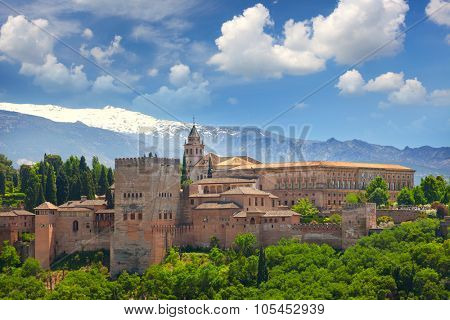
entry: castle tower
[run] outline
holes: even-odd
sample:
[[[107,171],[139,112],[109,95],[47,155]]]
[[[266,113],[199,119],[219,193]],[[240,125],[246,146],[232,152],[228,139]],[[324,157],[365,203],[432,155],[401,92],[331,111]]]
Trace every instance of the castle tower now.
[[[368,235],[370,229],[375,229],[377,225],[376,222],[376,205],[373,203],[364,203],[360,204],[350,204],[344,207],[342,213],[342,244],[343,250],[355,244],[357,240],[364,236]]]
[[[201,137],[197,130],[195,123],[194,123],[187,140],[184,145],[184,152],[186,159],[187,171],[187,175],[190,176],[190,172],[194,165],[198,163],[203,157],[204,153],[204,145],[202,140],[201,142]]]
[[[34,209],[35,213],[35,258],[39,261],[42,268],[49,269],[51,264],[56,256],[56,245],[54,227],[55,227],[56,215],[58,207],[49,202],[45,202]]]

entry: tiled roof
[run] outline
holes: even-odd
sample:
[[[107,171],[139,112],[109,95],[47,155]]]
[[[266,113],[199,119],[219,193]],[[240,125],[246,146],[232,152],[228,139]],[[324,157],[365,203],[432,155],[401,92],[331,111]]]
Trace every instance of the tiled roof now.
[[[238,187],[231,189],[220,194],[222,195],[270,195],[270,193],[264,191],[249,187]]]
[[[95,212],[97,214],[114,214],[115,212],[115,210],[113,209],[102,209]]]
[[[195,194],[189,195],[189,198],[217,198],[221,196],[218,194],[200,194],[199,193]]]
[[[252,179],[251,179],[229,178],[225,177],[223,178],[208,178],[200,180],[197,181],[193,183],[193,185],[214,184],[218,184],[237,183],[253,183],[256,181]]]
[[[56,210],[59,208],[53,204],[49,202],[45,202],[43,203],[38,206],[33,209],[35,210]]]
[[[198,205],[195,209],[239,209],[240,207],[236,204],[233,202],[209,202],[211,203],[206,202],[208,203],[203,203]]]
[[[251,212],[245,211],[240,211],[234,214],[233,217],[238,218],[245,218],[252,215],[254,213],[260,216],[261,217],[284,217],[299,216],[299,214],[293,211],[289,210],[278,210],[274,211],[249,211]]]
[[[12,210],[10,211],[4,212],[0,212],[0,217],[8,217],[25,216],[34,216],[34,214],[25,210]]]
[[[413,169],[403,166],[395,164],[384,164],[370,163],[348,162],[326,161],[306,161],[304,162],[291,162],[277,163],[255,164],[244,165],[233,168],[231,170],[258,169],[279,169],[284,168],[307,167],[325,167],[348,168],[357,168],[376,169],[395,170],[410,171],[414,171]]]
[[[94,206],[98,206],[105,205],[107,204],[106,200],[102,199],[96,199],[94,200],[77,200],[69,201],[61,205],[59,208],[71,207],[75,207]]]
[[[8,212],[0,212],[0,217],[14,217],[17,215],[14,212],[10,211]]]
[[[91,209],[86,208],[82,207],[60,207],[58,210],[58,212],[93,212],[93,210]]]

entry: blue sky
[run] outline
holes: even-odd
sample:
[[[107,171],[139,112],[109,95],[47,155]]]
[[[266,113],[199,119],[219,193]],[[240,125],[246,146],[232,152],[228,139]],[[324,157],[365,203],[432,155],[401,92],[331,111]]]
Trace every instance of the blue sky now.
[[[17,103],[58,104],[70,107],[100,107],[114,105],[170,120],[190,121],[195,113],[198,123],[215,125],[263,125],[339,74],[346,73],[270,124],[284,127],[310,125],[309,139],[325,140],[333,137],[340,140],[361,139],[369,142],[400,147],[428,145],[435,146],[449,146],[450,129],[450,5],[447,0],[340,0],[291,1],[193,0],[38,0],[34,1],[6,1],[17,11],[12,11],[0,4],[0,101]],[[380,47],[384,47],[355,68],[350,67],[362,57]],[[403,35],[404,31],[425,17],[429,18]],[[156,102],[166,113],[150,104],[149,100]],[[59,39],[54,39],[41,30],[47,30]],[[123,86],[122,81],[136,90],[132,91]]]

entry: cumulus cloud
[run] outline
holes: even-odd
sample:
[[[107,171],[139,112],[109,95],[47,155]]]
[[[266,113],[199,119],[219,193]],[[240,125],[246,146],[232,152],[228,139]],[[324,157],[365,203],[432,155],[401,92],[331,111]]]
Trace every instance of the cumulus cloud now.
[[[352,94],[368,92],[383,92],[388,93],[387,98],[387,102],[381,102],[380,105],[386,107],[390,105],[421,105],[450,106],[450,89],[439,90],[435,90],[430,93],[417,78],[409,79],[404,80],[404,73],[388,72],[366,82],[358,70],[353,69],[348,71],[340,77],[336,87],[340,90],[340,94]]]
[[[115,80],[112,76],[108,75],[102,75],[98,77],[97,77],[93,84],[92,89],[93,92],[98,93],[112,92],[123,93],[127,91],[127,89],[122,85]]]
[[[448,1],[444,0],[431,0],[428,4],[425,10],[427,15],[430,17],[430,20],[440,25],[450,26],[450,4]]]
[[[336,87],[340,89],[340,93],[343,94],[353,94],[362,92],[365,82],[361,74],[357,70],[353,69],[348,71],[340,77]]]
[[[168,109],[174,109],[190,107],[199,107],[211,104],[210,103],[210,97],[209,82],[203,78],[198,72],[191,73],[189,66],[182,64],[176,64],[170,69],[169,80],[174,87],[162,86],[155,92],[150,94],[147,94],[143,97],[137,97],[133,102],[134,105],[141,108],[149,107],[150,104],[147,98]]]
[[[2,26],[0,30],[0,50],[9,57],[20,62],[35,63],[41,63],[45,61],[47,55],[53,51],[54,42],[53,39],[39,28],[46,28],[48,25],[48,21],[44,19],[31,20],[35,25],[27,21],[25,17],[21,15],[16,16],[9,16],[7,20]]]
[[[84,38],[88,40],[90,40],[93,36],[93,31],[89,28],[85,28],[82,33],[83,38]]]
[[[247,77],[254,77],[258,76],[278,78],[286,74],[300,75],[319,71],[325,68],[325,64],[328,59],[333,59],[342,64],[350,64],[390,41],[388,45],[374,56],[392,55],[402,49],[404,38],[401,33],[406,12],[410,9],[404,0],[340,0],[334,11],[328,16],[319,15],[311,19],[298,22],[289,19],[284,25],[283,36],[273,37],[264,30],[274,25],[268,10],[261,4],[244,10],[243,14],[224,23],[221,29],[222,35],[215,40],[219,52],[210,58],[209,63],[217,66],[219,70]]]
[[[97,63],[104,65],[109,65],[113,62],[112,57],[114,55],[120,53],[124,51],[120,43],[123,38],[119,35],[115,35],[115,36],[108,47],[104,48],[97,46],[89,50],[88,51],[84,45],[80,48],[81,55],[82,54],[85,56],[92,56]]]
[[[89,83],[83,70],[83,65],[67,67],[59,61],[53,53],[53,48],[54,44],[53,39],[40,29],[48,27],[48,21],[44,19],[33,20],[31,24],[24,17],[20,15],[15,17],[10,16],[0,30],[0,51],[5,54],[14,61],[21,63],[20,74],[34,77],[34,83],[49,92],[64,91],[79,91],[88,87]]]

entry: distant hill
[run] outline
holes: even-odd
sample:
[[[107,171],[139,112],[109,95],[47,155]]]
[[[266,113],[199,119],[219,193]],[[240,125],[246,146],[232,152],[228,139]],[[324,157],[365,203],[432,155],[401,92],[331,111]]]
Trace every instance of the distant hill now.
[[[64,157],[74,154],[88,156],[97,155],[111,166],[115,157],[133,157],[143,153],[154,152],[160,156],[179,157],[182,153],[182,146],[192,125],[174,121],[160,120],[150,116],[120,108],[110,107],[99,109],[73,109],[50,105],[23,105],[0,103],[0,153],[4,153],[16,162],[25,160],[37,161],[42,158],[43,153],[57,153]],[[375,145],[359,140],[339,141],[333,138],[326,141],[307,141],[284,137],[255,128],[247,131],[230,127],[198,126],[208,150],[223,155],[247,155],[266,162],[313,160],[356,161],[361,162],[402,164],[416,170],[416,181],[426,174],[440,174],[450,177],[450,147],[433,148],[428,146],[400,149],[390,146]],[[142,129],[146,132],[145,143],[141,135],[141,145],[138,141],[139,133]]]

